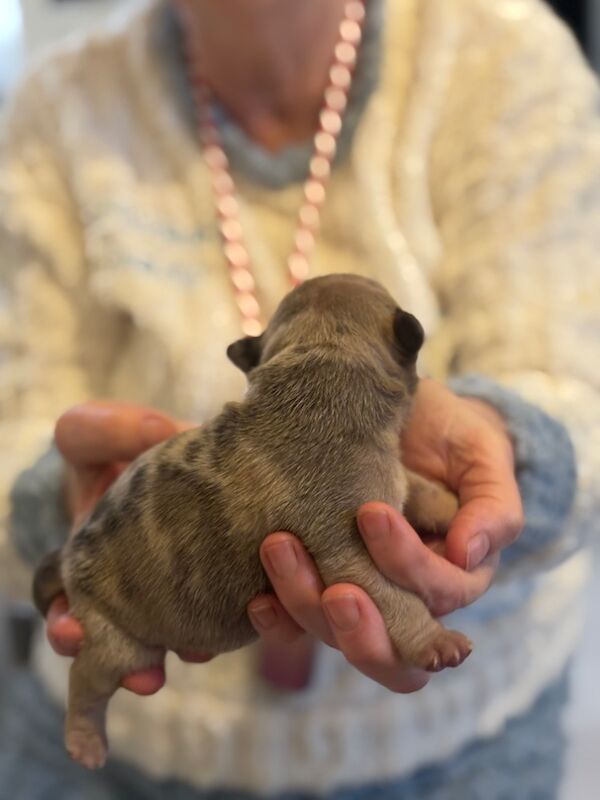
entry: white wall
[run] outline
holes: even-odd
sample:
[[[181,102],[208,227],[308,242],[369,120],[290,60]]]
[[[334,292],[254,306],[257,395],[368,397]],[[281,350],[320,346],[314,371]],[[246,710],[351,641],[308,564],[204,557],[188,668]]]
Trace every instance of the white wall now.
[[[24,56],[23,50],[21,9],[19,0],[0,0],[2,7],[0,21],[0,101],[2,96],[18,75],[22,67]]]

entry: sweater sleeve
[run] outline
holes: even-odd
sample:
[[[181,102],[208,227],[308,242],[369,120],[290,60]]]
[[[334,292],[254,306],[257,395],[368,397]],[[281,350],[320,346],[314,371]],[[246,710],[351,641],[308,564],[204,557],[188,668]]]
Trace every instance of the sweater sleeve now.
[[[445,316],[433,343],[442,356],[438,372],[461,377],[473,372],[498,384],[460,377],[461,392],[487,399],[506,416],[515,444],[528,525],[520,541],[506,554],[508,561],[520,555],[535,569],[564,557],[589,535],[597,535],[600,506],[600,179],[600,101],[597,83],[566,27],[538,0],[490,3],[475,1],[469,14],[465,13],[439,124],[432,143],[432,190],[435,216],[443,251],[438,288]],[[564,428],[575,448],[579,485],[573,512],[565,525],[574,475],[570,464],[571,447]],[[526,401],[549,415],[544,423],[526,405]],[[477,48],[465,46],[467,41],[478,41]]]
[[[85,313],[84,281],[85,263],[80,227],[73,209],[56,139],[57,130],[52,107],[35,79],[30,77],[16,95],[4,119],[0,143],[0,431],[2,442],[0,480],[0,559],[6,572],[11,556],[8,537],[11,489],[18,475],[47,451],[52,439],[56,419],[67,407],[90,396],[89,364],[81,356],[82,317]],[[43,524],[37,530],[28,525],[12,526],[17,548],[32,563],[54,544],[52,531],[65,530],[50,516],[60,514],[60,510],[47,508]],[[46,483],[58,484],[62,467],[55,455],[53,464],[46,460]],[[30,494],[24,501],[30,515],[34,510]]]
[[[450,379],[449,386],[459,395],[473,397],[484,401],[496,409],[503,417],[514,447],[516,475],[525,513],[525,527],[517,542],[502,552],[502,566],[513,566],[537,559],[542,552],[553,564],[572,554],[580,545],[579,538],[572,529],[565,531],[576,493],[576,467],[574,450],[568,433],[564,425],[537,406],[524,400],[519,394],[479,375],[466,375]]]

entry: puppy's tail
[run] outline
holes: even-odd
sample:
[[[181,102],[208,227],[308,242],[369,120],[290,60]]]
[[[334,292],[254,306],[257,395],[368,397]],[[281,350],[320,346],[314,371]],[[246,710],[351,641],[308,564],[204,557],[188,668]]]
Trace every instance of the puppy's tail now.
[[[32,593],[35,605],[42,615],[46,616],[49,608],[58,595],[64,592],[64,585],[61,572],[62,553],[60,548],[51,552],[44,557],[36,569],[33,580]]]

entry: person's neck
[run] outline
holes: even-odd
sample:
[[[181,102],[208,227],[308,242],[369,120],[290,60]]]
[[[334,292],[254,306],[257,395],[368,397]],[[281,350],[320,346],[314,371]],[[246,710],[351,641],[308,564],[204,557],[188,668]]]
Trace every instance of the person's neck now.
[[[172,0],[181,20],[186,36],[193,37],[195,48],[202,53],[202,70],[217,99],[253,140],[271,151],[308,139],[315,133],[344,5],[344,0],[224,0]]]

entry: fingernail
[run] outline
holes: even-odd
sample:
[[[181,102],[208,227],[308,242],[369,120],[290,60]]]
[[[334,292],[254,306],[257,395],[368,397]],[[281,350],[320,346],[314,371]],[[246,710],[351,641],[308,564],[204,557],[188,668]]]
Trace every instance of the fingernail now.
[[[368,539],[372,540],[381,539],[389,535],[390,529],[390,523],[388,515],[385,511],[366,511],[358,515],[358,523],[361,533]]]
[[[205,663],[213,658],[212,654],[208,653],[201,653],[194,651],[183,650],[181,651],[176,651],[179,658],[187,663]]]
[[[283,578],[289,578],[295,573],[297,566],[297,557],[294,549],[292,545],[289,541],[283,541],[267,547],[265,552],[273,570],[278,577]]]
[[[257,606],[253,606],[250,610],[250,614],[255,620],[260,628],[267,630],[273,628],[277,621],[277,616],[271,604],[266,604]]]
[[[470,540],[467,549],[467,560],[466,567],[467,571],[471,571],[480,565],[489,553],[490,547],[490,540],[486,533],[479,533]]]
[[[358,605],[353,595],[346,595],[324,601],[324,607],[333,625],[343,631],[348,632],[354,629],[358,623],[360,618],[360,613]]]
[[[174,435],[175,431],[174,426],[170,421],[158,416],[147,416],[141,422],[141,431],[142,443],[145,448],[149,448],[157,444]]]

